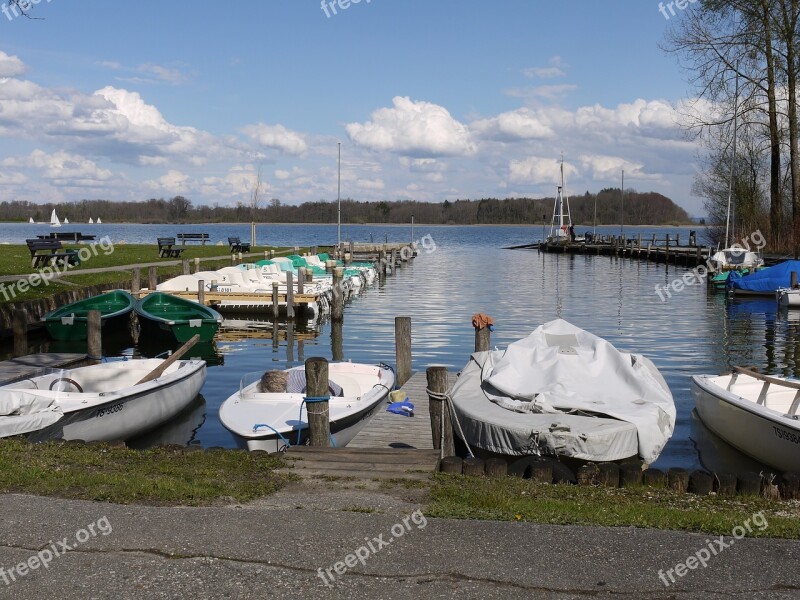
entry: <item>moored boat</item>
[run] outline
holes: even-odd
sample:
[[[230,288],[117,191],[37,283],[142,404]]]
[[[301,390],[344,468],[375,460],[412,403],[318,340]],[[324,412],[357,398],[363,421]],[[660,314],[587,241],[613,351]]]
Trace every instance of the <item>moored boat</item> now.
[[[206,366],[203,360],[173,361],[157,378],[141,383],[144,378],[165,363],[167,359],[145,359],[139,360],[106,362],[95,365],[66,370],[60,370],[0,387],[0,406],[23,401],[40,403],[40,416],[53,419],[53,412],[61,417],[28,433],[27,437],[32,441],[41,441],[49,439],[114,440],[124,440],[138,436],[162,424],[185,409],[196,397],[206,378]],[[15,435],[4,431],[5,416],[0,416],[0,432],[4,435]]]
[[[50,336],[57,340],[82,340],[87,338],[88,312],[97,309],[101,314],[101,326],[105,328],[109,324],[119,324],[130,316],[135,304],[135,299],[127,292],[123,290],[115,290],[72,303],[46,314],[42,319]]]
[[[219,414],[222,424],[244,442],[250,450],[280,451],[291,445],[304,444],[308,437],[308,419],[304,400],[305,392],[305,374],[303,365],[286,371],[286,385],[281,392],[265,392],[259,373],[244,377],[239,390],[224,401],[220,408]],[[381,406],[394,386],[395,378],[393,371],[389,367],[345,362],[329,363],[329,378],[331,393],[329,404],[329,417],[332,443],[338,448],[348,444]]]
[[[800,288],[780,288],[776,290],[776,297],[780,306],[789,307],[800,307]]]
[[[187,342],[193,335],[198,334],[201,342],[207,342],[212,340],[222,321],[222,316],[213,309],[192,301],[165,293],[156,291],[149,294],[137,302],[134,308],[138,317],[140,325],[144,328],[150,328],[173,335],[178,342]]]
[[[800,403],[800,382],[783,377],[763,375],[752,370],[736,367],[731,374],[719,375],[697,375],[692,377],[692,389],[698,414],[705,426],[735,448],[764,464],[786,471],[795,471],[800,463],[800,421],[797,416]]]
[[[800,261],[794,260],[788,260],[773,266],[768,267],[744,276],[737,271],[731,271],[728,280],[728,288],[736,295],[755,295],[774,296],[779,288],[790,288],[792,283],[792,272],[800,274]]]
[[[545,455],[574,458],[586,461],[612,461],[639,455],[647,464],[654,462],[673,433],[676,414],[671,392],[655,365],[644,356],[621,352],[608,342],[561,319],[557,319],[539,327],[529,336],[511,344],[504,351],[476,352],[462,371],[449,394],[466,443],[488,454],[507,456]]]

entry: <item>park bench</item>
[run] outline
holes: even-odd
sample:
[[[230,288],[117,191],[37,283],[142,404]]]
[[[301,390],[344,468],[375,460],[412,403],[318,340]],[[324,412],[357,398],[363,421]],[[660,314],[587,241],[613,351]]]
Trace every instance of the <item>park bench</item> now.
[[[65,249],[59,241],[51,239],[29,239],[25,241],[31,254],[32,263],[32,267],[36,268],[50,264],[56,264],[61,263],[73,265],[80,265],[80,259],[77,250]]]
[[[79,232],[52,232],[45,235],[37,235],[39,239],[49,240],[78,242],[81,241],[94,241],[97,235],[91,234],[83,234]]]
[[[228,237],[228,241],[230,248],[230,253],[250,252],[251,248],[251,243],[242,243],[239,237]]]
[[[159,258],[180,258],[181,254],[186,248],[175,248],[176,240],[174,237],[157,238]]]
[[[208,233],[177,233],[177,239],[181,241],[181,245],[184,245],[188,242],[199,242],[203,245],[211,239]]]

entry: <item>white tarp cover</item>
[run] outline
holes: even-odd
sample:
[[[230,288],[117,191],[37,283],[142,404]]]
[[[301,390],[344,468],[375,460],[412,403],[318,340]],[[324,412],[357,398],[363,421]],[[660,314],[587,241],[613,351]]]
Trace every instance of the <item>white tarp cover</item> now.
[[[533,446],[545,446],[544,451],[589,460],[614,460],[638,453],[648,464],[655,460],[672,434],[676,415],[671,393],[656,367],[645,357],[620,352],[605,340],[559,319],[540,326],[530,336],[510,345],[505,352],[477,353],[452,390],[454,404],[467,420],[484,420],[482,425],[470,425],[473,431],[481,429],[482,447],[507,454],[530,454]],[[630,452],[630,431],[637,433],[637,448]],[[503,427],[510,427],[518,433],[502,432]],[[555,433],[567,433],[557,440],[552,439]],[[520,453],[517,444],[521,444],[528,449]],[[476,366],[481,373],[476,377]]]
[[[11,390],[0,390],[0,437],[7,437],[37,431],[54,423],[61,419],[63,414],[60,408],[53,398],[43,397],[24,390],[9,389]]]

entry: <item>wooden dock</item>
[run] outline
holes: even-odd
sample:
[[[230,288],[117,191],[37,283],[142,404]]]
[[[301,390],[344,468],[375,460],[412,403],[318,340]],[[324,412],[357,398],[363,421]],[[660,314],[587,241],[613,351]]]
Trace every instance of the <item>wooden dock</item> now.
[[[0,361],[0,385],[4,385],[35,376],[46,369],[68,368],[78,365],[87,358],[87,354],[67,353],[38,353],[4,361]]]
[[[414,417],[409,417],[388,412],[383,407],[345,448],[337,449],[329,448],[291,447],[284,456],[292,465],[290,472],[303,476],[353,477],[363,479],[426,479],[438,469],[439,451],[433,449],[426,376],[422,371],[416,374],[402,387],[414,407]],[[451,385],[456,374],[450,373]]]

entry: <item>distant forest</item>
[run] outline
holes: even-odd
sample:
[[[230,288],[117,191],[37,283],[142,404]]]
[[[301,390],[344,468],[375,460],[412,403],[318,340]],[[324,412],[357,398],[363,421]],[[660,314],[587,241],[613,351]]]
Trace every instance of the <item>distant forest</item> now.
[[[72,224],[84,223],[99,217],[105,222],[172,223],[255,222],[280,223],[332,223],[337,221],[337,202],[319,201],[289,206],[276,198],[256,207],[240,203],[234,207],[194,205],[182,195],[168,199],[152,199],[136,202],[100,200],[85,200],[57,204],[40,204],[24,201],[0,202],[0,221],[48,221],[54,207],[61,219],[67,217]],[[522,198],[497,199],[489,198],[477,200],[461,200],[438,202],[394,201],[365,202],[348,199],[341,201],[342,222],[353,224],[376,223],[410,223],[412,215],[417,223],[465,225],[484,224],[540,224],[551,220],[555,202],[553,198],[538,199]],[[652,192],[642,193],[627,189],[624,198],[624,225],[674,225],[690,223],[690,218],[686,211],[661,194]],[[623,205],[619,188],[608,188],[596,194],[587,193],[569,199],[572,221],[577,226],[593,225],[595,206],[598,225],[620,223]]]

